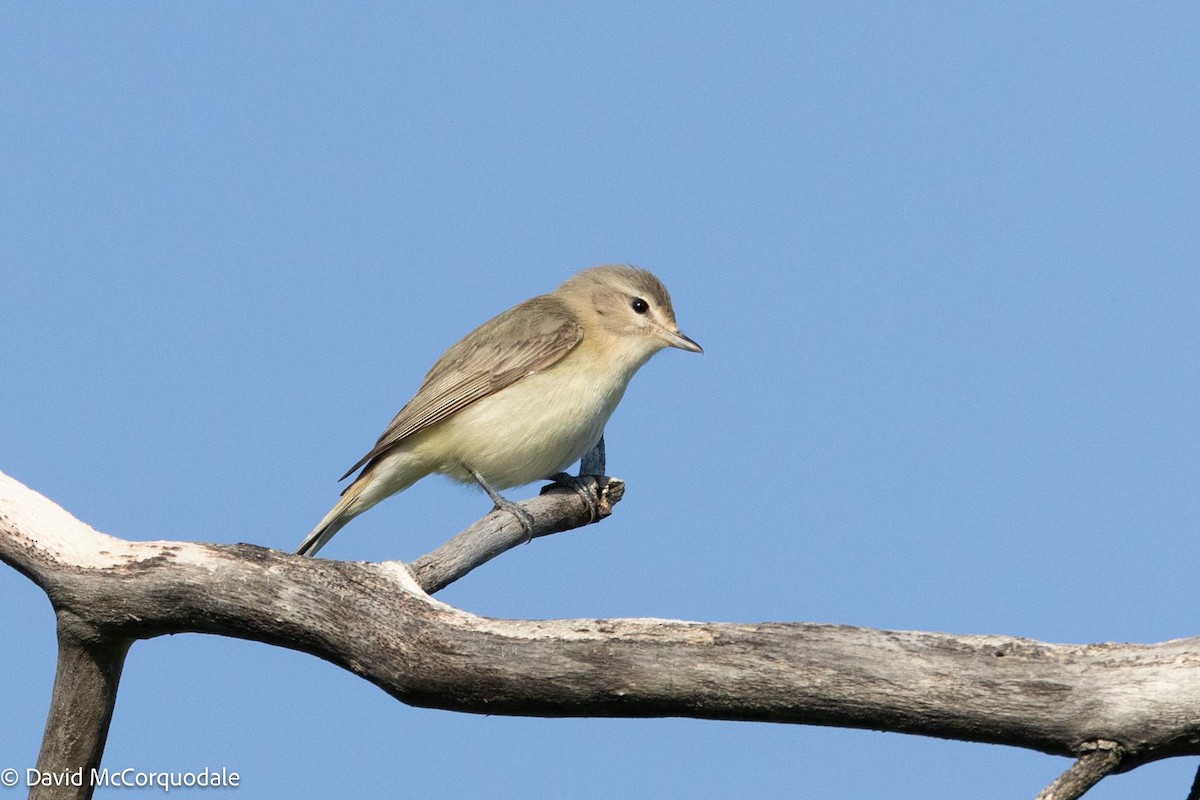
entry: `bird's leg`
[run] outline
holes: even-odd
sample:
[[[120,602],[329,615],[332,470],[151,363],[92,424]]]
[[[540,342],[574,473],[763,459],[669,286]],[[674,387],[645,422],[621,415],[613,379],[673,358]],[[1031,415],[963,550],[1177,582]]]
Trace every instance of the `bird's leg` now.
[[[602,433],[595,446],[581,458],[579,477],[592,476],[599,478],[605,476],[606,463],[605,441]]]
[[[489,496],[493,501],[496,509],[510,513],[520,522],[526,533],[526,544],[533,539],[534,521],[532,515],[523,507],[505,498],[486,481],[479,472],[469,465],[464,463],[462,465],[479,485]]]

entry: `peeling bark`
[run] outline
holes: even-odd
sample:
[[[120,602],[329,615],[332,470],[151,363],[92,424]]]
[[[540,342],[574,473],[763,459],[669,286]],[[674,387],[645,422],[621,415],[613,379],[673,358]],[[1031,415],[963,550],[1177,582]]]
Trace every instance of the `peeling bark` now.
[[[1169,756],[1200,754],[1200,640],[1194,638],[1153,644],[1054,645],[1008,636],[966,636],[799,623],[703,623],[654,619],[506,621],[473,615],[435,600],[427,593],[526,538],[513,519],[499,512],[414,564],[356,563],[307,558],[251,545],[124,541],[96,532],[33,491],[0,474],[0,557],[44,588],[62,620],[85,632],[88,646],[64,657],[78,670],[108,675],[114,689],[125,647],[133,640],[184,631],[240,637],[309,653],[348,669],[409,704],[466,712],[533,716],[688,717],[866,728],[1023,747],[1081,759],[1073,777],[1105,774]],[[568,489],[525,502],[541,533],[586,524],[590,517],[582,498]],[[43,748],[46,769],[66,768],[91,755]],[[48,732],[64,725],[57,681]],[[107,728],[107,715],[96,695],[93,727]]]

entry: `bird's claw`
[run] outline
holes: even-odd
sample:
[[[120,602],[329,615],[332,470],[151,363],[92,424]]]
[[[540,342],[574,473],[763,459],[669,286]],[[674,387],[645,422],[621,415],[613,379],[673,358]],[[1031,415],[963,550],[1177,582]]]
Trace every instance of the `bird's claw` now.
[[[580,496],[588,510],[589,516],[589,525],[600,519],[598,480],[595,476],[587,475],[573,476],[563,471],[550,477],[554,485],[561,486],[572,489]]]
[[[534,525],[534,519],[530,512],[520,505],[501,497],[495,500],[495,509],[507,512],[517,519],[523,528],[526,534],[525,543],[529,543],[533,539]]]

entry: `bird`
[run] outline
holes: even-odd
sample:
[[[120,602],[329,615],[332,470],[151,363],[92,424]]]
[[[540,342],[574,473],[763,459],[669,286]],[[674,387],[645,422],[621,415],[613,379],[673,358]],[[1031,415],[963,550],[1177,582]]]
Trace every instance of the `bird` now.
[[[499,508],[513,512],[531,535],[532,520],[527,511],[504,498],[499,491],[538,481],[569,477],[562,472],[600,442],[606,424],[625,392],[631,378],[654,354],[668,347],[702,354],[703,348],[680,331],[667,287],[649,271],[629,265],[604,264],[580,271],[550,293],[533,297],[487,321],[450,347],[432,366],[413,397],[393,419],[371,450],[342,476],[342,481],[361,469],[334,506],[303,541],[296,553],[312,557],[351,519],[430,474],[442,474],[460,482],[478,484]]]

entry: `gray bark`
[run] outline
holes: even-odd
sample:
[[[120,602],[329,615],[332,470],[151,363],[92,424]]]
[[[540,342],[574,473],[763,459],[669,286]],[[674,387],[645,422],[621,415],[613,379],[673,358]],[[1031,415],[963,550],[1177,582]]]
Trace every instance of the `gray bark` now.
[[[969,636],[799,623],[704,623],[654,619],[508,621],[476,616],[432,599],[421,586],[435,587],[483,554],[497,552],[492,530],[473,557],[469,536],[444,560],[431,554],[415,572],[401,562],[353,563],[307,558],[251,545],[222,545],[187,542],[128,542],[98,533],[36,493],[0,474],[0,557],[44,588],[62,619],[66,613],[113,653],[132,640],[179,632],[199,632],[238,637],[307,652],[350,670],[408,704],[477,713],[537,716],[686,717],[856,727],[1017,746],[1080,759],[1095,767],[1097,749],[1108,748],[1121,755],[1103,762],[1104,772],[1170,756],[1200,754],[1200,639],[1151,644],[1062,645],[994,635]],[[589,520],[583,499],[568,489],[525,502],[540,527],[556,529]],[[514,543],[526,539],[513,520],[500,533]],[[113,685],[120,661],[109,659]]]
[[[50,709],[37,766],[40,773],[61,773],[68,767],[81,767],[84,775],[90,775],[92,769],[99,766],[114,708],[119,680],[125,656],[133,639],[101,636],[67,610],[58,612],[58,659]],[[91,796],[91,792],[80,787],[56,787],[34,786],[29,793],[30,800],[52,800],[59,797]]]
[[[1102,779],[1116,770],[1120,765],[1124,756],[1123,748],[1117,743],[1105,740],[1091,742],[1076,762],[1065,772],[1037,796],[1034,800],[1074,800],[1082,795]]]

